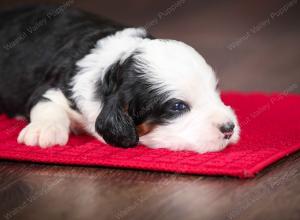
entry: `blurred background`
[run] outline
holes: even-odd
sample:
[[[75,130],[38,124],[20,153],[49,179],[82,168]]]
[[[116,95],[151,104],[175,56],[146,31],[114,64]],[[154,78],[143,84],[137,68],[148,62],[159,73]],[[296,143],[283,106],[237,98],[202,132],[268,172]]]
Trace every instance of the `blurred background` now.
[[[192,46],[205,57],[207,61],[215,70],[220,80],[220,88],[226,90],[255,91],[271,91],[300,93],[300,5],[299,0],[282,0],[262,1],[258,0],[222,1],[211,0],[207,1],[195,0],[112,0],[108,1],[94,0],[17,0],[1,0],[0,9],[35,3],[53,3],[59,6],[74,7],[102,15],[123,23],[136,26],[145,26],[156,38],[170,38],[186,42]]]

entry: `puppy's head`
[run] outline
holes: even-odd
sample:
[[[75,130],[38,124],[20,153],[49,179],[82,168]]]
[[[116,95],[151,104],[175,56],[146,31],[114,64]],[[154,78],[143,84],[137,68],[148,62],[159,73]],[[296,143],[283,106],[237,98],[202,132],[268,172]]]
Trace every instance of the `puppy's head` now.
[[[177,41],[144,39],[134,51],[128,56],[111,65],[104,78],[99,83],[98,92],[102,97],[103,104],[101,112],[96,121],[96,130],[104,139],[108,143],[119,146],[128,147],[135,146],[139,141],[144,145],[154,148],[164,147],[174,150],[191,150],[199,152],[217,151],[223,149],[230,143],[236,142],[239,137],[239,128],[237,119],[232,109],[221,101],[214,72],[204,59],[194,49],[183,43]]]

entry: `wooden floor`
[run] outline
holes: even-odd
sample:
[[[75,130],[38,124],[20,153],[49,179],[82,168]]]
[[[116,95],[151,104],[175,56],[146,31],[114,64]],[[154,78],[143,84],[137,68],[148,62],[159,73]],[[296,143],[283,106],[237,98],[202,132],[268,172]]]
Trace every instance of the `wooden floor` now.
[[[50,166],[24,163],[0,162],[0,219],[28,219],[32,220],[49,219],[111,219],[146,220],[161,219],[165,220],[184,219],[240,219],[244,220],[253,219],[292,219],[299,220],[300,214],[300,152],[283,160],[259,174],[255,179],[243,180],[226,177],[211,177],[150,172],[114,169],[61,166]]]
[[[92,167],[54,166],[4,161],[0,161],[0,219],[21,219],[38,220],[67,219],[77,220],[111,219],[148,220],[161,219],[166,220],[181,219],[194,220],[219,219],[237,220],[258,219],[300,219],[300,152],[284,159],[263,171],[255,179],[243,180],[234,178],[185,175]],[[284,91],[292,88],[291,92],[300,93],[300,6],[300,2],[279,0],[269,1],[250,0],[244,1],[206,1],[190,0],[172,1],[146,0],[142,1],[126,0],[122,1],[112,0],[104,2],[97,0],[86,0],[84,1],[71,1],[72,5],[131,24],[147,27],[155,36],[182,40],[190,44],[206,57],[208,62],[213,66],[219,76],[222,88],[226,90],[253,91]],[[42,2],[37,0],[1,0],[0,8],[32,2]],[[284,13],[277,13],[286,3],[290,5]],[[50,0],[45,2],[64,2],[62,1]]]

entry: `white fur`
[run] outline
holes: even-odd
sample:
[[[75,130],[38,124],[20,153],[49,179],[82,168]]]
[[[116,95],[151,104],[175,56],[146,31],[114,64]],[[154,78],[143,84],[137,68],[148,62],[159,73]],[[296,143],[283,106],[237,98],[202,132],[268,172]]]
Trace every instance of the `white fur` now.
[[[55,145],[64,145],[68,142],[69,132],[71,129],[74,133],[78,133],[84,130],[85,122],[82,115],[70,108],[70,103],[64,95],[59,89],[50,89],[42,96],[50,100],[44,100],[38,103],[31,109],[30,116],[30,124],[25,127],[20,133],[18,139],[18,143],[23,143],[29,146],[39,146],[43,148],[49,147]]]
[[[69,117],[67,113],[62,106],[56,103],[49,101],[42,101],[35,105],[32,109],[30,113],[30,117],[31,121],[20,133],[18,137],[18,142],[23,143],[29,146],[39,146],[43,148],[55,145],[65,145],[68,141],[70,125],[70,121]]]

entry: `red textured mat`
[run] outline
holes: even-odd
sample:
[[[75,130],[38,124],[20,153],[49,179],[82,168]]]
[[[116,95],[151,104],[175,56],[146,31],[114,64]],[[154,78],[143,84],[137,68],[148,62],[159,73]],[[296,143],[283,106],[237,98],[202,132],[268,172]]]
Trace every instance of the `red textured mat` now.
[[[270,95],[258,94],[247,94],[225,93],[223,97],[224,102],[232,106],[235,110],[238,116],[241,126],[241,141],[236,145],[230,146],[221,152],[201,154],[186,151],[178,152],[174,152],[163,149],[157,149],[155,150],[140,146],[130,149],[122,149],[109,146],[101,143],[93,138],[85,136],[72,136],[67,146],[63,147],[56,147],[45,149],[41,149],[37,147],[27,147],[16,142],[18,132],[25,126],[25,122],[8,119],[4,116],[0,116],[0,158],[5,159],[21,161],[27,161],[58,164],[83,165],[93,165],[111,167],[131,168],[136,169],[196,174],[237,176],[243,178],[252,177],[262,169],[287,155],[292,153],[300,149],[300,95],[274,94]]]

